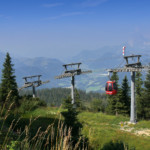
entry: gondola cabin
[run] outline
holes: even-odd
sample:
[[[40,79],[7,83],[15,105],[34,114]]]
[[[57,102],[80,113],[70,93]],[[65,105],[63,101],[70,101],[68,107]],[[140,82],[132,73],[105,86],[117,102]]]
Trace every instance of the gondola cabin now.
[[[111,95],[113,95],[117,94],[117,86],[115,82],[116,81],[107,81],[105,88],[106,94]]]

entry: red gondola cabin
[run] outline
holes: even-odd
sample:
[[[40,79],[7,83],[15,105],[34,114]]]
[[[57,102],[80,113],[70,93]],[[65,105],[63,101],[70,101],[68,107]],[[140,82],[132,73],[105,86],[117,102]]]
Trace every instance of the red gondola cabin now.
[[[107,81],[105,88],[106,94],[111,95],[113,95],[117,94],[117,86],[115,82],[116,81]]]

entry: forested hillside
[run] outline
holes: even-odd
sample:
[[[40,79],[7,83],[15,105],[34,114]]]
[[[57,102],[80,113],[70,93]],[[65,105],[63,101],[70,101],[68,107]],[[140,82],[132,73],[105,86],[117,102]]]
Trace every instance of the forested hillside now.
[[[2,136],[0,138],[0,148],[5,150],[6,147],[25,150],[28,149],[45,149],[45,150],[58,147],[69,147],[69,149],[76,149],[76,146],[81,149],[97,149],[106,150],[119,148],[119,150],[140,149],[142,146],[143,141],[149,145],[144,145],[145,149],[149,150],[150,145],[148,144],[149,136],[146,132],[149,132],[149,121],[140,121],[142,120],[150,120],[150,106],[149,102],[150,96],[149,92],[150,90],[150,71],[147,72],[145,81],[143,80],[141,72],[136,72],[135,83],[136,108],[137,116],[136,121],[138,121],[137,125],[128,123],[131,109],[130,111],[130,88],[128,76],[124,76],[121,82],[119,82],[119,75],[115,72],[112,73],[111,80],[115,82],[118,88],[117,90],[117,94],[113,95],[106,95],[105,93],[87,92],[79,89],[75,89],[75,104],[72,104],[71,93],[70,88],[63,88],[39,89],[35,92],[37,97],[32,97],[32,90],[23,90],[18,92],[18,87],[16,81],[15,71],[9,53],[7,53],[3,66],[0,90],[0,127],[0,133]],[[141,132],[145,135],[146,134],[146,137],[137,137]],[[65,145],[66,138],[68,142]],[[131,136],[133,140],[131,143]],[[48,107],[47,105],[51,106],[53,107]],[[139,144],[136,144],[137,140]]]
[[[60,106],[62,104],[63,100],[70,96],[71,96],[71,89],[65,88],[54,88],[50,89],[46,88],[47,89],[38,89],[37,92],[37,96],[41,99],[45,101],[49,106]],[[78,95],[81,102],[85,104],[85,106],[87,102],[88,103],[92,102],[93,99],[96,99],[103,100],[104,103],[107,104],[106,96],[105,93],[90,92],[86,93],[86,91],[81,90],[77,90],[76,88],[75,94],[75,98]],[[22,90],[21,92],[20,90],[20,95],[32,95],[32,90]]]

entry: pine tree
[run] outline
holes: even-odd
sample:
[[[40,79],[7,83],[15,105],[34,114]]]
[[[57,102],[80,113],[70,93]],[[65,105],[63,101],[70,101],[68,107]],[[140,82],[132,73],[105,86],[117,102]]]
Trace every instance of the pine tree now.
[[[129,115],[130,113],[130,101],[129,90],[129,86],[127,76],[125,76],[122,82],[121,91],[121,102],[123,106],[122,109],[124,112],[122,113],[127,114]]]
[[[122,100],[122,92],[120,88],[118,88],[118,91],[116,96],[115,97],[116,101],[115,108],[115,112],[116,116],[119,114],[124,114],[124,109],[125,111],[124,107],[125,109],[125,105]]]
[[[116,72],[113,72],[113,74],[111,78],[111,80],[116,82],[118,88],[117,93],[118,94],[114,95],[108,96],[108,104],[107,111],[108,113],[117,115],[120,114],[129,114],[130,112],[130,104],[129,89],[128,81],[126,75],[122,82],[122,85],[120,89],[119,86],[118,82],[119,78]]]
[[[102,103],[102,101],[103,100],[94,98],[91,103],[90,106],[91,104],[92,111],[97,112],[102,111],[100,112],[104,111],[104,107]]]
[[[118,80],[119,82],[119,77],[117,73],[118,72],[113,72],[113,75],[111,77],[111,81],[115,81],[117,86],[119,87]]]
[[[120,91],[118,82],[119,78],[117,72],[113,72],[113,75],[111,76],[111,80],[116,82],[116,84],[118,88],[118,93],[115,95],[110,95],[106,98],[108,98],[108,106],[106,110],[109,114],[114,114],[118,115],[118,111],[120,106],[119,102],[120,96]]]
[[[66,111],[61,112],[62,116],[63,114],[65,125],[68,127],[66,128],[70,128],[72,129],[72,133],[71,131],[73,145],[75,145],[78,140],[78,139],[80,135],[80,129],[82,126],[79,122],[77,118],[78,113],[71,103],[72,99],[71,101],[71,97],[69,97],[63,100],[63,107],[68,110]]]
[[[82,104],[79,93],[77,89],[75,89],[75,104],[77,109],[80,110],[82,109]]]
[[[17,88],[16,77],[14,74],[15,72],[13,68],[14,65],[12,64],[10,55],[9,54],[8,52],[6,55],[5,61],[3,65],[2,76],[1,82],[0,95],[0,100],[2,104],[2,106],[5,102],[9,94],[9,98],[8,103],[16,102],[15,103],[17,106],[18,104],[18,100],[19,96]]]
[[[136,104],[137,118],[142,119],[143,118],[144,110],[144,105],[142,96],[143,94],[143,87],[142,89],[143,82],[141,76],[142,78],[142,74],[140,72],[136,72],[135,83],[136,97]]]
[[[150,117],[150,72],[149,70],[146,76],[146,81],[144,83],[144,87],[145,87],[144,91],[142,95],[142,109],[143,107],[142,114],[142,118],[145,119],[149,119]]]

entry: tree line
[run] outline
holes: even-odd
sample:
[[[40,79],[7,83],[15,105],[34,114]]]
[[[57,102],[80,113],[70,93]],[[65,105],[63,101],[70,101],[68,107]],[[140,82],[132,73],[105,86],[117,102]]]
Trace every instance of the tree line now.
[[[46,88],[44,89],[38,89],[36,93],[39,98],[43,100],[50,106],[56,106],[58,107],[63,103],[64,99],[68,98],[71,94],[71,90],[67,88],[54,88],[48,89],[50,88]],[[86,104],[92,102],[93,99],[98,99],[98,100],[102,99],[104,100],[106,99],[106,95],[103,93],[94,92],[90,92],[86,93],[87,92],[80,89],[75,89],[75,98],[77,102],[79,100],[82,104],[83,102],[86,106]],[[20,90],[20,95],[32,95],[32,90],[22,90],[21,92]]]
[[[15,71],[13,67],[14,67],[14,63],[13,65],[10,55],[7,52],[5,60],[3,64],[2,74],[0,86],[0,106],[1,112],[6,112],[3,110],[8,110],[10,109],[17,113],[23,112],[21,113],[23,113],[26,111],[32,110],[38,107],[39,106],[46,106],[46,103],[37,98],[34,99],[30,96],[20,96],[18,90],[18,88],[16,80]]]
[[[117,115],[121,114],[124,115],[129,116],[130,112],[130,106],[131,100],[130,95],[131,97],[130,89],[128,81],[127,76],[125,76],[120,86],[118,83],[118,79],[119,80],[118,74],[114,72],[112,76],[111,75],[111,80],[115,80],[117,84],[118,88],[118,93],[115,95],[111,96],[107,96],[108,104],[106,110],[106,112],[110,114]],[[137,118],[140,119],[149,119],[150,117],[150,71],[148,71],[146,77],[145,81],[142,80],[142,76],[141,72],[136,72],[135,83],[135,90],[136,106]]]
[[[47,102],[48,105],[53,106],[59,106],[63,103],[64,99],[67,99],[70,94],[70,89],[62,88],[43,89],[37,90],[37,93],[40,99],[44,100],[46,102],[45,104],[42,100],[42,103],[38,98],[36,99],[31,98],[31,96],[24,96],[27,95],[31,95],[31,91],[30,90],[26,90],[22,91],[20,95],[19,94],[17,85],[16,81],[15,70],[14,70],[10,55],[7,52],[5,60],[3,64],[2,74],[0,86],[0,99],[1,107],[3,108],[4,104],[7,108],[12,102],[14,108],[15,108],[19,107],[22,103],[24,107],[24,109],[32,105],[34,107],[36,106],[34,105],[41,105],[46,106]],[[117,73],[114,72],[112,76],[111,75],[111,80],[115,80],[118,87],[118,91],[117,95],[107,96],[103,93],[103,94],[92,92],[87,93],[84,91],[77,89],[76,88],[75,93],[76,105],[82,109],[87,109],[93,111],[101,111],[109,114],[116,115],[120,115],[118,114],[129,116],[130,112],[130,89],[127,77],[126,75],[122,81],[121,85],[119,85],[118,80],[119,82],[119,77]],[[150,69],[147,73],[146,78],[143,82],[142,78],[142,74],[140,72],[136,72],[135,86],[136,106],[137,118],[140,119],[149,119],[150,117],[150,102],[149,104],[150,98]],[[35,104],[33,101],[36,101]],[[40,103],[36,102],[40,101]],[[31,103],[32,100],[32,104]]]

